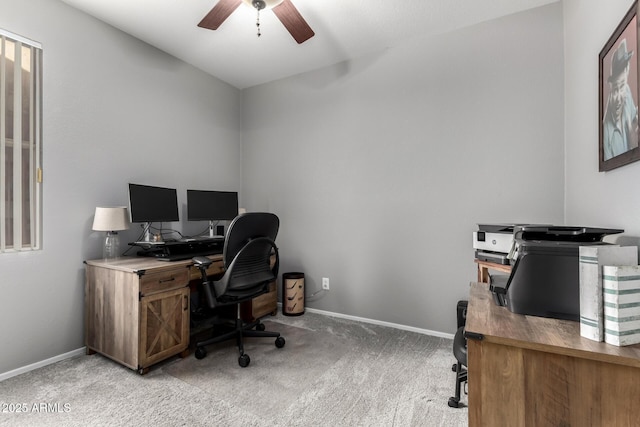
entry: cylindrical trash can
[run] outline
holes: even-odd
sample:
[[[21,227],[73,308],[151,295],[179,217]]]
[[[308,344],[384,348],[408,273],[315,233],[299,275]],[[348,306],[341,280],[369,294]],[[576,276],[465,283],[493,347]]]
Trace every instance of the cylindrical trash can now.
[[[284,315],[291,316],[298,316],[304,314],[305,295],[304,284],[304,273],[296,272],[283,273],[282,280],[283,285],[282,292],[282,311]]]

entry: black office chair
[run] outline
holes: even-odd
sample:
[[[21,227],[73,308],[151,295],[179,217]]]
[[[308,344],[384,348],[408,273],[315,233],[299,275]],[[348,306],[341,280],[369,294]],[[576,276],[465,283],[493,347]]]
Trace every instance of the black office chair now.
[[[194,257],[193,262],[200,269],[202,277],[201,298],[209,308],[236,305],[235,327],[233,331],[196,343],[196,359],[203,359],[207,353],[205,346],[230,339],[236,338],[240,356],[238,360],[240,367],[247,367],[250,362],[250,356],[244,353],[243,336],[260,337],[275,337],[275,347],[283,348],[286,340],[277,332],[267,332],[260,320],[245,325],[240,314],[240,304],[268,292],[270,283],[277,279],[279,263],[279,255],[275,240],[279,226],[279,220],[276,215],[269,213],[246,213],[235,218],[229,226],[223,249],[224,275],[217,281],[208,280],[206,269],[213,261],[206,257]],[[271,256],[275,256],[275,264],[271,267]]]
[[[456,374],[455,396],[448,399],[448,406],[456,408],[460,407],[461,389],[463,383],[467,383],[468,377],[466,366],[467,366],[467,342],[464,333],[464,329],[466,321],[466,313],[468,302],[463,300],[458,302],[457,307],[457,324],[458,328],[454,336],[453,345],[453,353],[457,361],[452,367],[452,369]]]

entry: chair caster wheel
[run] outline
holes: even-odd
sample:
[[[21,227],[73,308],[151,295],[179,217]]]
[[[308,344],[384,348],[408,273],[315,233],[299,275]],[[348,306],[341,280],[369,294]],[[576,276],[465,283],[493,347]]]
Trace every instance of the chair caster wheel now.
[[[281,337],[277,337],[275,341],[275,344],[277,348],[283,348],[285,345],[285,340],[284,338],[280,336]]]
[[[264,324],[260,323],[258,323],[255,328],[255,330],[260,331],[264,331],[266,329]]]
[[[196,359],[200,360],[206,357],[207,353],[206,349],[203,347],[197,347],[195,354]]]
[[[448,406],[454,408],[459,408],[459,401],[453,397],[450,397],[448,401]]]
[[[249,355],[245,354],[243,354],[238,358],[238,362],[240,366],[240,367],[244,368],[248,366],[250,363],[250,359]]]
[[[453,372],[457,372],[456,371],[457,364],[453,364],[451,369]]]

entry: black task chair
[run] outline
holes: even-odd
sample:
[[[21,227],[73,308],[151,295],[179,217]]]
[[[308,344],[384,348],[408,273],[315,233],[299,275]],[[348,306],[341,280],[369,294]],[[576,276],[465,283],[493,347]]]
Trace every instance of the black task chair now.
[[[260,337],[275,337],[275,347],[283,348],[286,340],[277,332],[264,332],[264,326],[259,320],[245,325],[240,314],[240,304],[268,292],[270,283],[277,279],[279,263],[278,247],[274,244],[280,222],[276,215],[269,213],[246,213],[235,218],[229,226],[223,249],[224,275],[217,281],[208,280],[206,269],[213,261],[206,257],[194,257],[193,262],[200,270],[202,275],[201,298],[209,308],[236,305],[235,327],[233,331],[196,343],[196,359],[203,359],[207,353],[205,347],[210,344],[236,338],[240,356],[238,360],[240,367],[247,367],[250,362],[250,356],[244,353],[243,336]],[[275,263],[271,266],[271,256],[275,256]]]
[[[464,330],[466,319],[467,301],[459,301],[457,305],[457,324],[458,328],[454,336],[453,345],[453,352],[456,359],[457,363],[452,366],[452,369],[456,374],[455,396],[449,398],[448,403],[449,407],[460,408],[461,390],[463,383],[467,383],[468,376],[466,367],[467,365],[467,342],[464,334]]]

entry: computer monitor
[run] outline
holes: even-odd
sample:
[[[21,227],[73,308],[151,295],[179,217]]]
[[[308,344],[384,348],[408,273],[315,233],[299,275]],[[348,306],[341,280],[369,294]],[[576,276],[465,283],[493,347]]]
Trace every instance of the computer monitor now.
[[[221,191],[187,190],[187,216],[189,221],[209,221],[209,226],[210,236],[214,237],[213,228],[213,222],[223,220],[233,220],[238,214],[238,192]]]
[[[131,222],[136,223],[146,223],[144,241],[150,241],[149,228],[151,222],[166,222],[179,221],[177,194],[176,189],[136,184],[129,183],[129,209]]]

